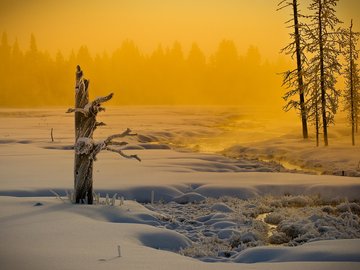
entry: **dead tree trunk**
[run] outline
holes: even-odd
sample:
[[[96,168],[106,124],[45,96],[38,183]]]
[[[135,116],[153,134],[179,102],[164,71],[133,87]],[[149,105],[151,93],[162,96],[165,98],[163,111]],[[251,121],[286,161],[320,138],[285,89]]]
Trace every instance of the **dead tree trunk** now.
[[[104,140],[97,142],[93,142],[93,134],[96,128],[105,124],[101,122],[100,123],[95,120],[98,112],[105,110],[101,105],[103,103],[111,99],[113,95],[112,93],[107,96],[98,98],[91,102],[89,102],[89,92],[88,94],[89,81],[83,78],[83,73],[79,65],[77,66],[75,92],[75,108],[67,111],[68,113],[75,112],[75,139],[74,178],[74,191],[75,203],[84,203],[93,204],[93,163],[96,159],[96,155],[102,150],[106,150],[119,153],[122,156],[126,158],[134,158],[140,161],[140,159],[135,155],[127,155],[123,153],[121,147],[126,145],[126,142],[119,142],[113,141],[113,139],[120,138],[127,136],[134,136],[138,134],[132,134],[130,128],[120,134],[113,135]],[[119,148],[108,147],[112,145]]]
[[[303,73],[301,54],[300,36],[299,29],[298,15],[297,6],[298,8],[297,0],[293,0],[293,4],[294,26],[294,33],[296,48],[297,69],[298,85],[299,91],[300,109],[302,122],[302,126],[303,138],[306,139],[308,138],[307,117],[306,109],[305,104],[304,90]]]
[[[74,180],[75,202],[78,203],[85,203],[87,197],[88,204],[93,204],[92,187],[92,173],[93,161],[88,159],[85,155],[80,154],[75,151],[74,166]],[[89,101],[89,92],[88,94],[89,81],[83,78],[83,73],[80,67],[81,66],[77,66],[76,76],[75,97],[75,108],[82,108],[83,110]],[[90,137],[87,131],[90,129],[85,128],[86,116],[80,112],[75,112],[75,145],[76,145],[80,137],[85,137],[92,138],[92,133]]]
[[[351,105],[351,125],[352,131],[351,129],[352,140],[352,144],[354,147],[355,143],[355,104],[354,89],[354,80],[353,76],[354,74],[353,65],[354,61],[353,59],[352,42],[353,44],[352,37],[352,19],[351,21],[351,25],[349,31],[349,54],[350,61],[349,66],[350,64],[349,71],[350,79],[349,77],[350,83],[350,93],[351,101],[350,99]]]
[[[327,126],[328,124],[326,110],[326,96],[325,75],[324,58],[323,37],[322,14],[322,4],[320,0],[319,3],[319,13],[318,17],[319,37],[318,35],[319,40],[319,44],[320,76],[321,98],[322,121],[323,125],[323,129],[324,145],[328,147],[328,139]]]
[[[288,90],[282,98],[288,103],[283,108],[286,112],[292,108],[300,111],[302,126],[302,134],[304,139],[308,139],[308,114],[306,105],[305,94],[306,89],[304,82],[304,77],[306,69],[306,64],[304,51],[306,42],[303,37],[305,26],[298,19],[303,17],[299,12],[298,7],[299,5],[297,0],[281,0],[278,4],[278,10],[291,7],[293,18],[287,21],[286,24],[290,24],[287,28],[294,28],[293,32],[290,35],[292,42],[280,50],[291,57],[296,56],[296,68],[290,71],[284,72],[283,84]],[[298,95],[298,100],[294,97]]]
[[[315,109],[315,121],[316,137],[316,146],[319,147],[319,138],[320,128],[319,121],[320,123],[319,117],[319,113],[318,102],[319,101],[315,100],[315,105],[314,103]],[[316,98],[317,100],[317,97]]]

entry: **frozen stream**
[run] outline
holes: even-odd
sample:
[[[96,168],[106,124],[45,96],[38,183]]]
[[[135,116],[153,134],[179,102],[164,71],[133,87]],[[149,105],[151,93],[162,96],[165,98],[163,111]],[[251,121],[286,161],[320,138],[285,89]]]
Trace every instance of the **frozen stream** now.
[[[262,161],[271,163],[272,162],[278,163],[280,165],[286,170],[288,170],[292,172],[296,172],[313,174],[320,175],[322,174],[322,172],[319,168],[318,170],[309,168],[304,168],[298,165],[292,163],[285,160],[271,159],[259,159]]]
[[[262,213],[264,214],[259,214],[256,218],[256,220],[266,223],[269,227],[269,229],[267,233],[267,236],[270,237],[273,235],[275,230],[276,230],[277,226],[272,224],[267,223],[265,220],[266,218],[270,213]]]

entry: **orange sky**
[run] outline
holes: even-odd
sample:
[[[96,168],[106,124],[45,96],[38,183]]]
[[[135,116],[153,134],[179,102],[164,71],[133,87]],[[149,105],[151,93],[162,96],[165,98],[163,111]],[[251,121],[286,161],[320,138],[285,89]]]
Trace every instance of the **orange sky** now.
[[[234,40],[239,49],[240,53],[245,52],[249,45],[258,45],[261,54],[268,58],[273,59],[277,57],[279,50],[286,42],[288,37],[283,22],[289,18],[290,11],[285,11],[276,12],[276,6],[279,0],[180,0],[176,1],[166,0],[76,0],[0,0],[0,31],[8,33],[10,41],[17,37],[22,48],[28,48],[30,33],[34,33],[37,39],[39,48],[48,50],[53,54],[59,49],[67,53],[72,49],[77,49],[82,45],[87,45],[92,53],[106,51],[110,52],[119,46],[124,39],[132,39],[144,52],[151,52],[159,43],[170,45],[176,40],[180,41],[186,49],[190,48],[191,43],[195,41],[207,53],[214,52],[219,42],[224,38]],[[343,21],[348,22],[350,18],[354,19],[356,29],[360,30],[360,0],[340,0],[338,8],[338,15]],[[303,11],[308,6],[309,0],[305,0],[302,6]]]

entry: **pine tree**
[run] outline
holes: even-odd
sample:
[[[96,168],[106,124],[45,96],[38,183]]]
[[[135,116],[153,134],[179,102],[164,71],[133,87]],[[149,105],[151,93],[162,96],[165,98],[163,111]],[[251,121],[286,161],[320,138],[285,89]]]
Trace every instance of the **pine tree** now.
[[[344,102],[344,109],[348,114],[349,121],[351,126],[352,145],[355,145],[355,131],[357,131],[357,126],[359,117],[358,113],[360,108],[360,78],[358,64],[355,62],[358,58],[359,50],[356,49],[356,45],[360,34],[359,32],[353,32],[353,24],[351,19],[351,23],[349,28],[346,32],[346,46],[344,54],[346,62],[345,75],[345,81]]]
[[[292,40],[293,41],[280,51],[292,57],[296,56],[297,67],[294,70],[285,72],[284,74],[283,85],[290,89],[283,97],[287,103],[284,107],[285,112],[291,109],[301,110],[300,112],[302,123],[302,128],[303,138],[308,139],[307,115],[305,103],[305,87],[303,77],[304,67],[304,63],[306,60],[305,53],[304,55],[305,43],[302,34],[303,28],[303,24],[299,22],[299,18],[303,17],[299,12],[298,8],[299,4],[298,4],[297,0],[283,0],[277,5],[279,6],[278,10],[285,9],[283,8],[291,7],[293,11],[293,18],[286,22],[287,24],[291,24],[290,27],[294,29],[294,32],[289,34]],[[298,95],[298,100],[293,98]]]
[[[321,115],[324,141],[324,145],[328,147],[328,125],[334,123],[334,117],[337,111],[340,93],[336,86],[337,81],[336,74],[340,74],[341,68],[338,57],[341,52],[341,46],[343,46],[343,40],[344,32],[336,26],[342,22],[336,16],[335,8],[337,4],[338,0],[312,0],[308,9],[314,13],[309,16],[310,22],[306,29],[307,49],[313,56],[309,63],[308,73],[309,83],[319,79],[321,105]]]

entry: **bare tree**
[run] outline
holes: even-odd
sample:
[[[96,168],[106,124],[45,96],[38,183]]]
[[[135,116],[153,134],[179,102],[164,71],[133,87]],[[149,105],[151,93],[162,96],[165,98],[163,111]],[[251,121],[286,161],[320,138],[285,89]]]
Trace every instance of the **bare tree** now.
[[[304,53],[305,47],[305,43],[302,37],[303,24],[299,23],[299,18],[304,17],[299,13],[298,8],[299,4],[298,4],[297,0],[282,0],[278,5],[278,10],[284,9],[291,6],[293,14],[293,18],[287,21],[286,24],[291,24],[287,27],[293,28],[293,32],[289,34],[292,40],[293,41],[280,51],[292,57],[296,56],[296,60],[297,66],[295,70],[284,72],[283,84],[290,90],[285,94],[283,98],[288,101],[284,108],[285,111],[288,111],[293,108],[300,111],[301,118],[302,124],[302,128],[303,138],[308,139],[307,115],[305,103],[305,87],[303,77],[304,65],[306,58]],[[292,98],[298,95],[298,100]]]
[[[128,143],[115,141],[113,140],[130,136],[136,136],[137,134],[132,133],[130,129],[128,129],[122,133],[110,136],[104,140],[102,140],[95,142],[93,139],[93,133],[97,127],[105,125],[104,123],[95,121],[98,112],[106,110],[101,105],[112,98],[113,94],[112,93],[104,97],[99,97],[89,103],[89,92],[88,94],[89,81],[83,78],[83,73],[79,65],[77,66],[75,92],[75,108],[68,109],[67,113],[75,112],[75,153],[74,176],[74,186],[75,202],[93,204],[93,163],[96,159],[97,154],[102,150],[106,150],[117,153],[126,158],[133,158],[140,161],[139,157],[135,155],[126,155],[121,149]]]
[[[360,77],[359,73],[358,64],[355,62],[358,58],[359,50],[356,49],[356,45],[360,34],[359,32],[354,32],[352,28],[353,24],[352,20],[349,28],[346,32],[346,46],[344,54],[346,62],[345,73],[345,85],[346,87],[344,93],[344,111],[348,112],[348,116],[351,127],[352,145],[355,145],[355,131],[357,131],[357,125],[359,117],[358,113],[360,108]]]
[[[319,83],[319,70],[317,70],[315,74],[312,74],[314,80],[310,81],[308,85],[308,93],[309,97],[306,102],[306,104],[308,115],[308,121],[314,125],[315,127],[316,141],[316,145],[318,148],[319,144],[319,141],[320,129],[322,125],[321,119],[320,117],[321,113],[320,108],[321,110],[321,95]]]
[[[324,145],[328,147],[328,125],[334,122],[334,116],[337,111],[340,93],[336,86],[337,81],[336,74],[340,74],[341,68],[338,57],[341,52],[341,47],[343,44],[343,37],[344,33],[342,29],[336,26],[342,22],[336,16],[335,8],[337,4],[338,0],[312,0],[308,9],[314,13],[309,16],[310,22],[306,28],[307,50],[314,55],[309,62],[308,74],[310,82],[319,79],[321,104],[321,115],[324,141]]]

